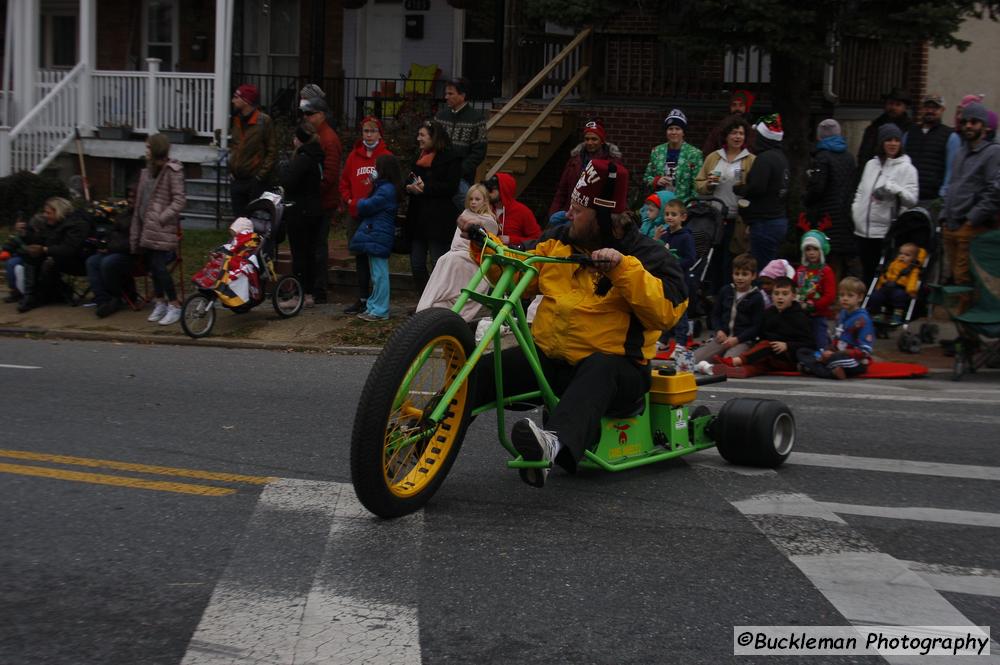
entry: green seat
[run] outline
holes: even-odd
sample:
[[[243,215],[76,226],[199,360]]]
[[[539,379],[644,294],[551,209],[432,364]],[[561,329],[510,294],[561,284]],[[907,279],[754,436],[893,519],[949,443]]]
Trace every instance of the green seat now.
[[[963,313],[952,318],[956,321],[971,325],[975,328],[989,328],[994,329],[1000,325],[1000,230],[994,230],[983,234],[973,240],[970,246],[970,255],[971,271],[974,277],[976,297],[975,304]],[[994,338],[996,333],[991,334],[984,329],[976,331]]]

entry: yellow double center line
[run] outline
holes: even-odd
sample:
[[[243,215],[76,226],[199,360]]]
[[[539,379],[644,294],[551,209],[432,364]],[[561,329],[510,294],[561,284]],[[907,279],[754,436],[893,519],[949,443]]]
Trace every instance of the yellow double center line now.
[[[118,461],[0,449],[0,458],[4,458],[64,465],[107,469],[153,475],[178,477],[232,483],[263,485],[273,481],[271,477],[255,476],[131,463]],[[4,463],[0,462],[0,473],[11,473],[21,475],[142,489],[211,496],[222,496],[236,493],[235,488],[179,482],[158,481],[135,477],[67,470],[51,467]]]

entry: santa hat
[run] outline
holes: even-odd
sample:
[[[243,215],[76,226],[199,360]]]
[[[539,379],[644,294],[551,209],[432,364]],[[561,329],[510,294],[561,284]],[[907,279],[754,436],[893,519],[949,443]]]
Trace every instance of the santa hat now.
[[[671,126],[678,126],[683,129],[687,129],[688,121],[685,114],[679,109],[674,108],[670,111],[664,121],[664,128],[668,128]]]
[[[259,92],[256,86],[248,83],[245,83],[238,86],[234,94],[248,104],[255,106],[259,100]]]
[[[627,208],[627,195],[629,176],[628,170],[620,164],[603,159],[592,159],[582,171],[571,195],[572,202],[584,207],[616,213],[624,213]]]
[[[782,141],[784,132],[782,126],[780,114],[776,113],[762,117],[755,127],[756,131],[763,137],[775,141]]]
[[[603,124],[598,120],[591,120],[586,122],[583,128],[583,134],[585,135],[589,133],[597,135],[603,144],[606,140],[606,133]]]
[[[804,252],[807,247],[814,247],[820,250],[820,264],[825,264],[825,258],[830,250],[830,246],[828,237],[820,231],[812,230],[805,233],[802,238],[800,244],[800,248],[802,252],[802,264],[807,265]]]
[[[361,120],[359,124],[359,128],[363,128],[365,124],[374,123],[377,127],[380,135],[384,134],[384,129],[383,124],[380,119],[373,115],[367,115]]]
[[[741,89],[737,89],[732,92],[730,99],[730,101],[738,99],[742,99],[744,103],[746,112],[750,111],[755,100],[755,96],[749,90]]]
[[[793,278],[795,274],[794,268],[785,259],[775,259],[768,263],[759,273],[759,277],[763,277],[773,279],[784,276],[784,277]]]

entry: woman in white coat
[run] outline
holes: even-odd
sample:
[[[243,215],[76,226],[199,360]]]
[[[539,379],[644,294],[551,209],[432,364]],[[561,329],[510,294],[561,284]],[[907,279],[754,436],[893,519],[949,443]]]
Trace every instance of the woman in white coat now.
[[[869,284],[873,277],[882,251],[882,242],[891,224],[903,211],[916,205],[918,198],[918,174],[909,157],[904,154],[901,130],[895,124],[887,123],[879,128],[877,136],[878,146],[876,155],[864,165],[864,170],[853,201],[852,214],[859,254],[862,264],[865,282]]]

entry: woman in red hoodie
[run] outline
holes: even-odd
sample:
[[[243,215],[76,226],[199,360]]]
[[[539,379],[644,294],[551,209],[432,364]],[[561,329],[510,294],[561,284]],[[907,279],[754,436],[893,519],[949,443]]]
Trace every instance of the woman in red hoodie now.
[[[356,143],[347,157],[339,182],[340,199],[348,214],[347,235],[349,242],[359,227],[357,202],[371,195],[377,156],[391,154],[382,138],[383,126],[380,120],[373,116],[366,116],[360,123],[362,137]],[[343,311],[347,314],[356,314],[365,311],[371,286],[370,269],[367,254],[355,254],[359,296],[356,302]]]

